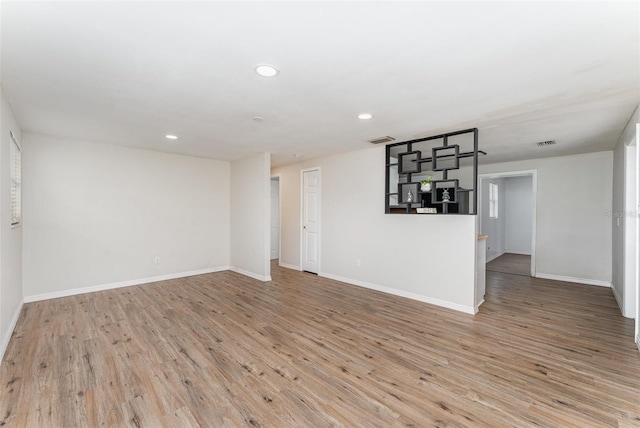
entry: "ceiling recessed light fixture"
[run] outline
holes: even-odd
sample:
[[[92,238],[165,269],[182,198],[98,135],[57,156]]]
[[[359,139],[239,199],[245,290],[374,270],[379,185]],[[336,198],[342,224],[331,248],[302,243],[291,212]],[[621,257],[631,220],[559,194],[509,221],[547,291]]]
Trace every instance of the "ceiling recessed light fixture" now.
[[[260,64],[255,67],[255,72],[261,76],[266,77],[274,77],[278,75],[279,71],[275,66],[267,64]]]
[[[179,138],[176,135],[168,134],[164,136],[166,137],[165,138],[172,140],[176,140]]]
[[[372,114],[368,113],[362,113],[358,115],[358,118],[362,120],[368,120],[372,118],[373,116]]]

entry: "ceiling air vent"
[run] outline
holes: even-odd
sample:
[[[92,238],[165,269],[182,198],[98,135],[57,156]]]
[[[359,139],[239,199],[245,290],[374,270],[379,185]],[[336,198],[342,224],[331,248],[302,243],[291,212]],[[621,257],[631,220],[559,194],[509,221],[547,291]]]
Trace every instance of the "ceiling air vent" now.
[[[381,144],[390,142],[395,140],[396,139],[390,136],[383,136],[385,137],[375,138],[377,139],[368,140],[369,143],[376,144]]]
[[[536,145],[540,147],[547,146],[555,145],[556,143],[556,141],[554,140],[549,140],[547,141],[537,142]]]

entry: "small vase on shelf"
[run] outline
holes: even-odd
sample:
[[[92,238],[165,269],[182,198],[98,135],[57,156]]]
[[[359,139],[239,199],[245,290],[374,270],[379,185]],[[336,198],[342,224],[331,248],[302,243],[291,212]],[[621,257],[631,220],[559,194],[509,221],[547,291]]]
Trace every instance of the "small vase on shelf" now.
[[[420,190],[423,192],[430,192],[432,188],[432,176],[426,176],[426,178],[420,181],[421,185],[421,186]]]

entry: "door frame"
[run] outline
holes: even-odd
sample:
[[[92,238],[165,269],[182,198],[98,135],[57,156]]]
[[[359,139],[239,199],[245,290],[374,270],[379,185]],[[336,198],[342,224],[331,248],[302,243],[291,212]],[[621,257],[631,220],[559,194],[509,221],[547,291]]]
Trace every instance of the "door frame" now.
[[[640,123],[636,123],[635,138],[632,144],[635,145],[635,199],[636,205],[633,213],[635,217],[635,224],[636,228],[635,233],[635,248],[636,252],[635,257],[636,268],[635,271],[636,301],[635,326],[635,341],[639,351],[640,351]]]
[[[531,267],[530,271],[531,277],[536,277],[536,245],[537,201],[537,170],[522,170],[520,171],[514,171],[490,173],[478,174],[478,199],[477,197],[478,207],[476,207],[477,217],[477,229],[479,232],[482,219],[482,205],[483,201],[482,196],[482,180],[492,178],[503,178],[529,176],[532,176],[532,222],[531,229],[532,233],[531,252]]]
[[[281,192],[281,178],[279,174],[278,175],[274,175],[270,177],[270,183],[277,180],[278,186],[278,234],[277,238],[278,242],[278,263],[280,263],[282,251],[281,233],[282,227],[282,220],[281,222],[282,214],[282,204],[281,199],[282,201]],[[270,246],[269,256],[271,262],[271,248]],[[271,224],[270,227],[271,230]]]
[[[304,241],[304,234],[303,230],[304,218],[304,176],[305,172],[318,171],[318,251],[318,275],[320,275],[322,254],[321,250],[322,246],[321,237],[322,222],[321,209],[322,188],[321,171],[321,167],[317,166],[315,167],[307,168],[300,170],[300,211],[299,234],[300,237],[299,242],[300,253],[299,251],[300,271],[303,271]]]

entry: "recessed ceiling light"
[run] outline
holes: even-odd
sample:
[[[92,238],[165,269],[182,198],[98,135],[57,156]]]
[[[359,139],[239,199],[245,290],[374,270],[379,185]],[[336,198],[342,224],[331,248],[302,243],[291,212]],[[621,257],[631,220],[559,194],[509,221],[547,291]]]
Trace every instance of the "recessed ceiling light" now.
[[[372,114],[368,113],[362,113],[358,115],[358,118],[362,120],[368,120],[372,118],[373,116]]]
[[[274,66],[267,64],[260,64],[255,67],[255,72],[261,76],[266,77],[274,77],[278,75],[279,74],[279,70]]]
[[[166,136],[165,134],[165,138],[172,140],[176,140],[179,138],[175,135],[167,134]]]

